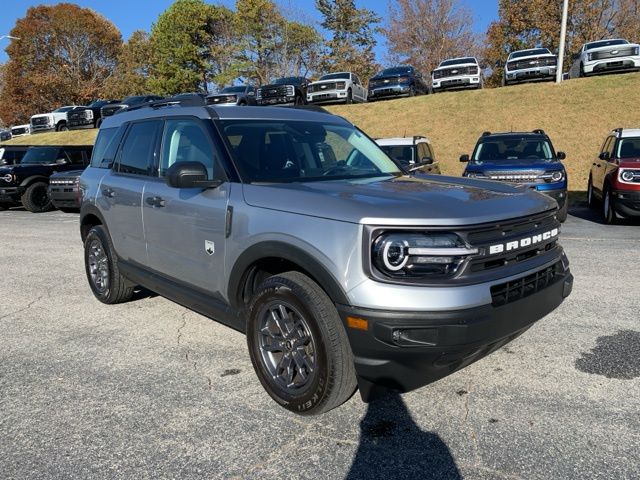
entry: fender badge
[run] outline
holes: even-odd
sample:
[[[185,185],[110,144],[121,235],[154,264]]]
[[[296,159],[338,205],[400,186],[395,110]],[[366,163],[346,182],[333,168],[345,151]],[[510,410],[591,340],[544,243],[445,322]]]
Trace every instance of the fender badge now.
[[[215,244],[214,242],[209,240],[205,240],[205,250],[207,254],[211,256],[212,255],[215,253]]]

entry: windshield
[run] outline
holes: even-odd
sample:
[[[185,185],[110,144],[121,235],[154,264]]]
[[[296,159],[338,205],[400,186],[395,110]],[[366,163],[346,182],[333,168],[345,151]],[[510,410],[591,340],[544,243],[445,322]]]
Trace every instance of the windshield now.
[[[473,64],[477,63],[475,58],[469,57],[468,58],[464,58],[448,60],[444,61],[440,64],[441,67],[454,65],[465,64],[473,63]]]
[[[29,148],[21,162],[23,164],[41,164],[66,163],[67,159],[61,149],[53,147],[43,147],[39,148]]]
[[[65,107],[61,107],[53,111],[55,113],[63,113],[68,112],[74,109],[76,107],[72,106],[67,106]]]
[[[372,141],[353,126],[328,123],[292,121],[275,121],[229,120],[221,122],[223,136],[233,154],[235,162],[243,177],[250,182],[299,182],[365,178],[383,176],[395,176],[403,174],[396,164]]]
[[[622,159],[635,158],[640,158],[640,137],[635,138],[624,138],[620,140],[618,144],[617,157]]]
[[[553,159],[553,152],[548,141],[544,139],[511,138],[507,139],[493,139],[487,140],[479,144],[476,149],[472,160],[476,162],[489,162],[519,160],[549,160]]]
[[[390,75],[394,75],[411,74],[412,72],[412,68],[410,67],[405,66],[403,67],[394,67],[382,70],[378,75],[379,76]]]
[[[328,74],[323,76],[318,80],[322,81],[324,80],[345,79],[349,79],[351,74],[347,73],[334,73],[332,74]]]
[[[592,49],[604,47],[616,45],[623,45],[628,44],[628,41],[620,39],[616,39],[614,40],[607,40],[589,43],[585,45],[585,50],[590,50]]]
[[[414,150],[413,146],[409,145],[381,145],[380,148],[392,159],[397,162],[403,165],[408,167],[414,160]]]
[[[301,82],[301,78],[299,77],[287,77],[283,78],[280,78],[273,81],[273,84],[300,84]]]
[[[220,93],[244,93],[246,88],[246,86],[232,86],[230,87],[226,87],[221,90]]]
[[[122,102],[123,104],[130,105],[143,102],[146,97],[144,96],[132,96],[125,98]]]
[[[99,108],[107,104],[107,101],[103,100],[97,100],[92,102],[86,107],[91,108]]]
[[[526,50],[515,52],[513,52],[510,56],[511,59],[519,58],[528,56],[539,55],[544,55],[552,53],[547,49],[545,48],[542,49],[536,49]]]

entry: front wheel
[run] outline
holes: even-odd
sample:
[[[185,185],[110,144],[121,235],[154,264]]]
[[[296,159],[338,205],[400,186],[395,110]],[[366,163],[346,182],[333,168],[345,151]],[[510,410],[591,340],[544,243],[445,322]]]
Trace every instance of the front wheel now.
[[[346,104],[352,104],[353,102],[353,94],[351,89],[349,89],[347,93]]]
[[[579,67],[579,77],[582,78],[586,77],[586,75],[584,69],[584,65],[581,63]]]
[[[247,339],[250,356],[258,378],[269,395],[284,408],[301,415],[313,415],[323,413],[340,405],[350,398],[356,389],[356,378],[353,358],[347,336],[335,306],[325,292],[306,275],[292,271],[270,277],[261,285],[250,304],[247,331]]]
[[[294,104],[297,106],[299,106],[304,105],[304,101],[302,97],[303,96],[297,95],[295,98]]]
[[[567,220],[568,216],[568,206],[569,202],[568,198],[567,198],[562,208],[560,208],[557,214],[557,218],[559,222],[563,223]]]
[[[618,219],[615,211],[612,196],[608,187],[605,191],[602,206],[602,211],[603,219],[606,224],[611,225],[616,224]]]
[[[120,274],[117,262],[117,257],[108,233],[103,226],[97,225],[90,230],[85,240],[84,245],[85,270],[90,287],[95,297],[103,303],[108,304],[122,303],[129,300],[133,294],[134,286]]]
[[[45,182],[35,182],[28,186],[21,197],[21,202],[25,209],[33,213],[40,213],[49,211],[53,209],[53,205],[47,191],[49,185]]]
[[[587,198],[587,203],[589,208],[594,209],[596,206],[596,202],[594,197],[593,188],[593,184],[592,177],[590,176],[588,181]]]
[[[62,122],[57,126],[56,131],[60,132],[67,131],[69,130],[67,124],[63,122]]]

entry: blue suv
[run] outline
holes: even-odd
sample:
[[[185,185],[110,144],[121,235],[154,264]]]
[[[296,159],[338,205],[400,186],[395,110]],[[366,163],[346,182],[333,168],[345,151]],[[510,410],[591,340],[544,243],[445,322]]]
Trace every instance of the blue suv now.
[[[565,153],[560,151],[556,152],[548,135],[542,130],[535,130],[531,132],[520,132],[498,133],[484,132],[478,141],[472,155],[462,155],[459,161],[468,163],[463,174],[464,177],[501,181],[525,185],[549,196],[556,200],[559,208],[557,216],[562,223],[566,220],[568,211],[568,199],[567,192],[568,182],[566,170],[561,161],[566,158]]]

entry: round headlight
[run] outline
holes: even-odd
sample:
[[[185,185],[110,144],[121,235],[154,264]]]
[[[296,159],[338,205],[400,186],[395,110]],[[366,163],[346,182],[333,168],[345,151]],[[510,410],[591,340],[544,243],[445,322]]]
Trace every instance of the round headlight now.
[[[630,170],[626,170],[622,172],[621,175],[622,180],[626,182],[630,182],[634,181],[635,175],[636,174],[632,171]]]
[[[551,174],[551,180],[554,182],[558,182],[564,179],[564,173],[561,171],[556,171]]]
[[[380,253],[380,259],[388,270],[393,271],[399,271],[405,266],[409,258],[407,254],[408,244],[407,240],[392,239],[385,241]]]

